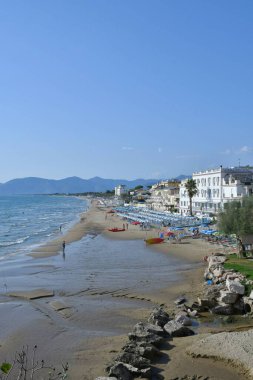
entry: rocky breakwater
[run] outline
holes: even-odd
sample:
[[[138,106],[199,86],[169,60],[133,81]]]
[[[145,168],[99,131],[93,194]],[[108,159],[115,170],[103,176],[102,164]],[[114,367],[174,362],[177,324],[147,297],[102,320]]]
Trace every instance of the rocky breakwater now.
[[[253,281],[247,280],[245,276],[240,273],[233,270],[227,270],[223,267],[226,260],[226,256],[222,254],[214,254],[206,258],[209,267],[205,270],[204,277],[207,289],[204,297],[198,299],[198,311],[209,311],[214,314],[224,315],[243,314],[253,313],[253,291],[247,296],[244,288],[248,285],[252,285]]]
[[[132,332],[128,334],[128,341],[114,360],[107,366],[106,370],[108,374],[108,377],[99,377],[95,380],[131,380],[137,378],[154,379],[163,379],[163,376],[157,372],[153,363],[162,355],[161,351],[161,347],[168,343],[173,337],[179,337],[193,335],[194,333],[191,329],[184,325],[187,324],[191,324],[190,319],[186,314],[181,313],[174,319],[170,318],[169,314],[160,307],[154,309],[149,317],[147,322],[140,322],[135,325]]]

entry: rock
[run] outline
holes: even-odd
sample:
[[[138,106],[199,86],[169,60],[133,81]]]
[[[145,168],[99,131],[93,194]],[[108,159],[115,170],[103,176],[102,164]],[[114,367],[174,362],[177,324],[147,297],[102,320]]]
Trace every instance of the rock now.
[[[216,301],[215,300],[205,299],[198,298],[198,302],[200,307],[203,308],[204,308],[206,309],[202,311],[204,311],[209,309],[210,308],[214,307],[216,305]]]
[[[220,296],[220,291],[226,288],[222,285],[215,285],[213,286],[208,288],[205,294],[205,297],[209,300],[217,300]]]
[[[138,352],[131,353],[129,352],[123,352],[117,356],[115,360],[117,362],[121,362],[129,364],[136,368],[141,369],[150,367],[151,363],[150,360],[139,355]]]
[[[103,377],[98,377],[94,380],[117,380],[117,378],[115,377],[105,377],[101,376]]]
[[[213,265],[222,264],[226,261],[226,257],[224,256],[216,256],[212,255],[207,258],[208,266],[209,268],[213,266]]]
[[[233,307],[230,305],[218,305],[214,307],[210,310],[213,314],[224,315],[232,315],[234,311]]]
[[[239,298],[236,303],[233,304],[234,311],[240,314],[245,314],[246,312],[245,308],[245,304],[243,298]]]
[[[253,290],[252,290],[249,296],[250,299],[253,300]]]
[[[149,378],[151,375],[151,368],[139,369],[128,364],[120,362],[118,362],[110,368],[109,372],[109,376],[116,376],[118,380],[131,380],[135,378],[133,377],[139,376],[145,377],[143,376],[145,376]]]
[[[133,331],[135,334],[139,334],[145,332],[147,332],[163,336],[164,334],[164,330],[160,326],[149,323],[138,322],[135,326],[134,325]]]
[[[181,296],[177,298],[174,302],[176,305],[180,305],[184,303],[185,301],[186,303],[186,298],[183,296]]]
[[[133,341],[139,343],[152,344],[156,346],[157,346],[163,342],[163,337],[159,336],[156,334],[151,333],[147,332],[142,332],[144,333],[129,333],[128,336],[130,341]]]
[[[223,274],[223,269],[221,267],[217,267],[219,268],[213,270],[213,275],[216,277],[221,277]]]
[[[243,286],[240,282],[233,280],[227,279],[226,281],[226,285],[229,291],[235,293],[242,295],[244,295],[245,289],[244,284]]]
[[[234,304],[237,300],[239,296],[238,293],[233,293],[228,291],[222,290],[221,290],[219,299],[217,300],[220,302],[227,304]]]
[[[169,314],[162,309],[164,308],[158,307],[160,308],[155,308],[152,312],[148,320],[148,322],[149,322],[155,325],[162,327],[170,320]]]
[[[181,325],[180,323],[173,320],[171,321],[169,321],[164,327],[165,331],[172,337],[182,337],[187,336],[194,335],[194,332],[190,329],[187,327]]]
[[[139,355],[148,359],[153,360],[155,357],[160,355],[161,354],[159,350],[154,346],[151,344],[140,343],[134,342],[128,342],[123,348],[124,351],[127,352],[131,353],[135,353]]]
[[[192,321],[191,320],[187,315],[187,313],[180,313],[175,316],[175,321],[178,322],[184,326],[190,326],[192,325]]]
[[[134,378],[133,374],[130,369],[132,368],[128,368],[126,364],[122,363],[115,363],[109,370],[109,376],[116,376],[117,379],[122,380],[133,380]],[[130,367],[134,368],[135,367],[129,366]]]

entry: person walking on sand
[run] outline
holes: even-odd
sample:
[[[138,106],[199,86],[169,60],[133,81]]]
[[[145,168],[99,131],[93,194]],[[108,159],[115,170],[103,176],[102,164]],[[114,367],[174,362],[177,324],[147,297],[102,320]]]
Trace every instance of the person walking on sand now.
[[[63,254],[65,251],[65,245],[66,247],[65,239],[62,244],[62,246]]]

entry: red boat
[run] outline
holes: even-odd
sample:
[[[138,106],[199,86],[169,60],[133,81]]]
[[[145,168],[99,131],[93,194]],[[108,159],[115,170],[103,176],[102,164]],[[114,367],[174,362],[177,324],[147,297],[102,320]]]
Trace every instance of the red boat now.
[[[122,228],[123,229],[119,228],[110,228],[112,229],[108,229],[108,231],[113,232],[121,232],[126,230]]]
[[[162,238],[151,238],[147,239],[144,241],[148,244],[158,244],[163,242],[165,240]]]

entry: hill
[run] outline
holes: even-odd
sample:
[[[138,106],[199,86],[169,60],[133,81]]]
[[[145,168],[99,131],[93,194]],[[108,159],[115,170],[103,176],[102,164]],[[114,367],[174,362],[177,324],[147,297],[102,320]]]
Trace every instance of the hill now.
[[[14,179],[0,185],[0,195],[30,194],[44,194],[67,193],[101,192],[104,192],[108,190],[113,190],[118,185],[124,185],[129,189],[133,188],[139,185],[146,187],[158,182],[158,179],[137,179],[133,180],[117,179],[106,179],[99,177],[94,177],[90,179],[84,179],[77,177],[70,177],[58,180],[38,178],[39,177],[29,177],[25,178]],[[175,179],[181,180],[190,176],[181,175]]]

